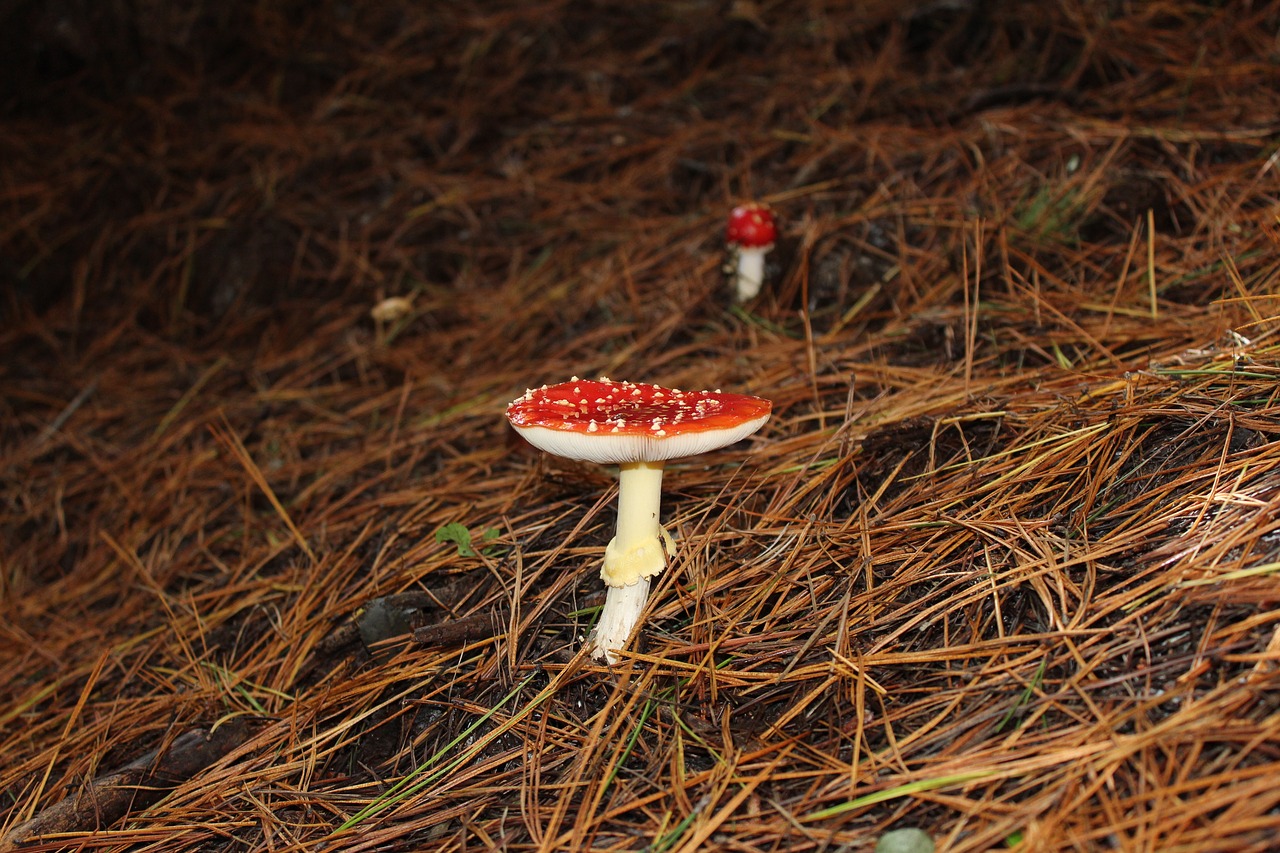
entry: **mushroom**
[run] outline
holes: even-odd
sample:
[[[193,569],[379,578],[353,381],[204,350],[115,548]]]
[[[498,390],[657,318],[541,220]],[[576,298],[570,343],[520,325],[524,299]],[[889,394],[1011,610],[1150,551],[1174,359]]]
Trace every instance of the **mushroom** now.
[[[758,397],[728,393],[669,389],[652,384],[601,380],[580,380],[575,377],[568,382],[528,391],[506,408],[507,419],[526,441],[541,450],[567,459],[620,465],[617,533],[606,546],[601,576],[608,590],[592,641],[594,656],[613,664],[631,636],[647,599],[651,580],[665,568],[667,554],[674,556],[674,543],[659,521],[662,476],[666,460],[695,455],[729,445],[758,431],[770,416],[772,402]]]
[[[766,204],[753,202],[735,207],[731,212],[726,232],[726,240],[736,257],[734,280],[736,302],[743,303],[753,298],[759,293],[764,277],[764,255],[773,248],[777,233],[775,217],[771,208]]]

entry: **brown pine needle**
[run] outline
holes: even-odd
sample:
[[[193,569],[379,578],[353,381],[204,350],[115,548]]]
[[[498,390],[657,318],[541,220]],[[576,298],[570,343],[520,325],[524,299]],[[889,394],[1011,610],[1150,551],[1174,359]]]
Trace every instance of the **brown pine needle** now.
[[[675,4],[654,16],[603,3],[386,3],[226,14],[207,4],[65,4],[55,23],[17,12],[0,137],[0,715],[0,836],[56,850],[531,851],[870,850],[888,829],[920,827],[941,851],[1268,850],[1279,831],[1280,693],[1280,224],[1275,217],[1277,4],[1117,3],[1103,22],[1085,0],[1024,4],[753,4],[747,16],[717,21]],[[584,650],[604,597],[598,570],[615,522],[616,471],[543,457],[508,429],[502,408],[527,387],[595,374],[766,395],[773,419],[741,445],[668,465],[660,521],[677,543],[672,563],[654,580],[638,641],[607,668]],[[759,299],[732,307],[722,235],[730,205],[766,199],[782,218]]]

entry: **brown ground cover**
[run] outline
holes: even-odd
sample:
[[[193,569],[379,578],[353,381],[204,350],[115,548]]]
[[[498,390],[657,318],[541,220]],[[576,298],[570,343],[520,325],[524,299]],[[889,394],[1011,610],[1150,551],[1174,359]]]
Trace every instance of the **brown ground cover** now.
[[[886,830],[918,826],[943,850],[1269,850],[1280,830],[1280,148],[1280,4],[1167,2],[675,3],[636,8],[605,2],[100,4],[0,3],[8,63],[0,133],[0,849],[67,850],[870,850]],[[610,669],[581,652],[602,597],[597,568],[613,524],[613,472],[541,456],[510,432],[502,407],[526,388],[577,374],[757,393],[775,401],[772,421],[740,445],[669,467],[663,517],[680,554],[656,583],[639,643]],[[744,308],[730,305],[720,234],[728,207],[749,197],[770,201],[783,219],[765,294]],[[410,300],[402,317],[375,322],[369,310],[391,296]]]

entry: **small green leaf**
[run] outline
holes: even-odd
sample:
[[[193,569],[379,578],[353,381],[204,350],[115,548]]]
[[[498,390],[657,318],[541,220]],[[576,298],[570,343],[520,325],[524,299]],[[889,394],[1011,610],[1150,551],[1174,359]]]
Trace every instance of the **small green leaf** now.
[[[495,557],[503,553],[506,550],[501,546],[495,544],[491,544],[481,548],[481,553],[486,556],[491,557]],[[485,530],[481,537],[482,542],[488,543],[499,537],[501,531],[496,526]]]
[[[456,522],[451,522],[438,529],[435,533],[435,539],[437,543],[450,542],[456,544],[458,555],[462,557],[473,557],[477,555],[472,546],[471,534],[465,526]]]

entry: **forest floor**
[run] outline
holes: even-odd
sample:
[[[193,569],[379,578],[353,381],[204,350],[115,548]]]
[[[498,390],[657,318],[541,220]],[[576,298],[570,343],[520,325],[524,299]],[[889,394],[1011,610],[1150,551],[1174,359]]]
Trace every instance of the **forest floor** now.
[[[619,4],[584,2],[169,4],[59,1],[0,8],[10,68],[0,96],[0,849],[103,851],[617,850],[866,851],[891,830],[917,828],[942,851],[1268,851],[1280,827],[1280,2],[728,3]],[[544,456],[509,429],[503,407],[527,388],[578,375],[758,394],[773,401],[772,420],[740,444],[668,466],[662,518],[678,553],[654,585],[640,635],[610,668],[583,647],[603,600],[599,564],[614,523],[616,471]],[[769,202],[782,223],[761,297],[736,306],[725,276],[724,218],[743,200]]]

